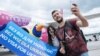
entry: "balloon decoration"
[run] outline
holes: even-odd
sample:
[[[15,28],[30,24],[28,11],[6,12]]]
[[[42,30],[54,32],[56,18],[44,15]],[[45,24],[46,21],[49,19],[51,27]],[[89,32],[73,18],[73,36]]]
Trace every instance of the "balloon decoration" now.
[[[42,28],[41,38],[40,39],[46,43],[48,43],[48,38],[47,29],[46,28]]]
[[[36,24],[33,28],[32,32],[34,36],[39,37],[41,36],[42,29],[44,26],[40,24]]]

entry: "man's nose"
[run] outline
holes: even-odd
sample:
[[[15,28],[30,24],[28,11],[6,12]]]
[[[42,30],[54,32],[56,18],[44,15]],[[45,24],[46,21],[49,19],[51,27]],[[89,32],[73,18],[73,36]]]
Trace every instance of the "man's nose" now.
[[[59,15],[56,15],[56,17],[59,17]]]

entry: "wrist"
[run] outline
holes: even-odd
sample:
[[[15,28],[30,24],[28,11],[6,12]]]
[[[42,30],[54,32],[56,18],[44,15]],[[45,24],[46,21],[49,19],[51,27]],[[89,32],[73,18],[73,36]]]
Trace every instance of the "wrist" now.
[[[78,13],[80,14],[76,15],[78,18],[84,17],[81,15],[83,14]]]

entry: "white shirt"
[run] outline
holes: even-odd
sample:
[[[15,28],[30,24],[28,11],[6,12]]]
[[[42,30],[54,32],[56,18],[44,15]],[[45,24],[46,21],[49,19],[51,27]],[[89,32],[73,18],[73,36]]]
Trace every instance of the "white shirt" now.
[[[55,47],[59,47],[59,42],[57,38],[58,37],[54,37],[53,39],[52,37],[52,42]]]

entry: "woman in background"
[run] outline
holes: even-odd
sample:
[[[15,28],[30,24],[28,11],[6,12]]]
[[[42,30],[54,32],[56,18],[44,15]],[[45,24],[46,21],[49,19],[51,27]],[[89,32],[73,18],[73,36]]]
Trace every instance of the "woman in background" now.
[[[49,25],[47,29],[48,35],[48,43],[53,46],[58,47],[59,47],[59,42],[57,37],[56,36],[55,31],[56,31],[54,27],[50,26]]]
[[[65,53],[64,46],[61,41],[60,43],[57,37],[55,32],[56,32],[55,28],[54,27],[50,25],[50,27],[49,25],[47,29],[48,35],[48,44],[49,44],[58,48],[58,51],[56,56],[64,56]]]

